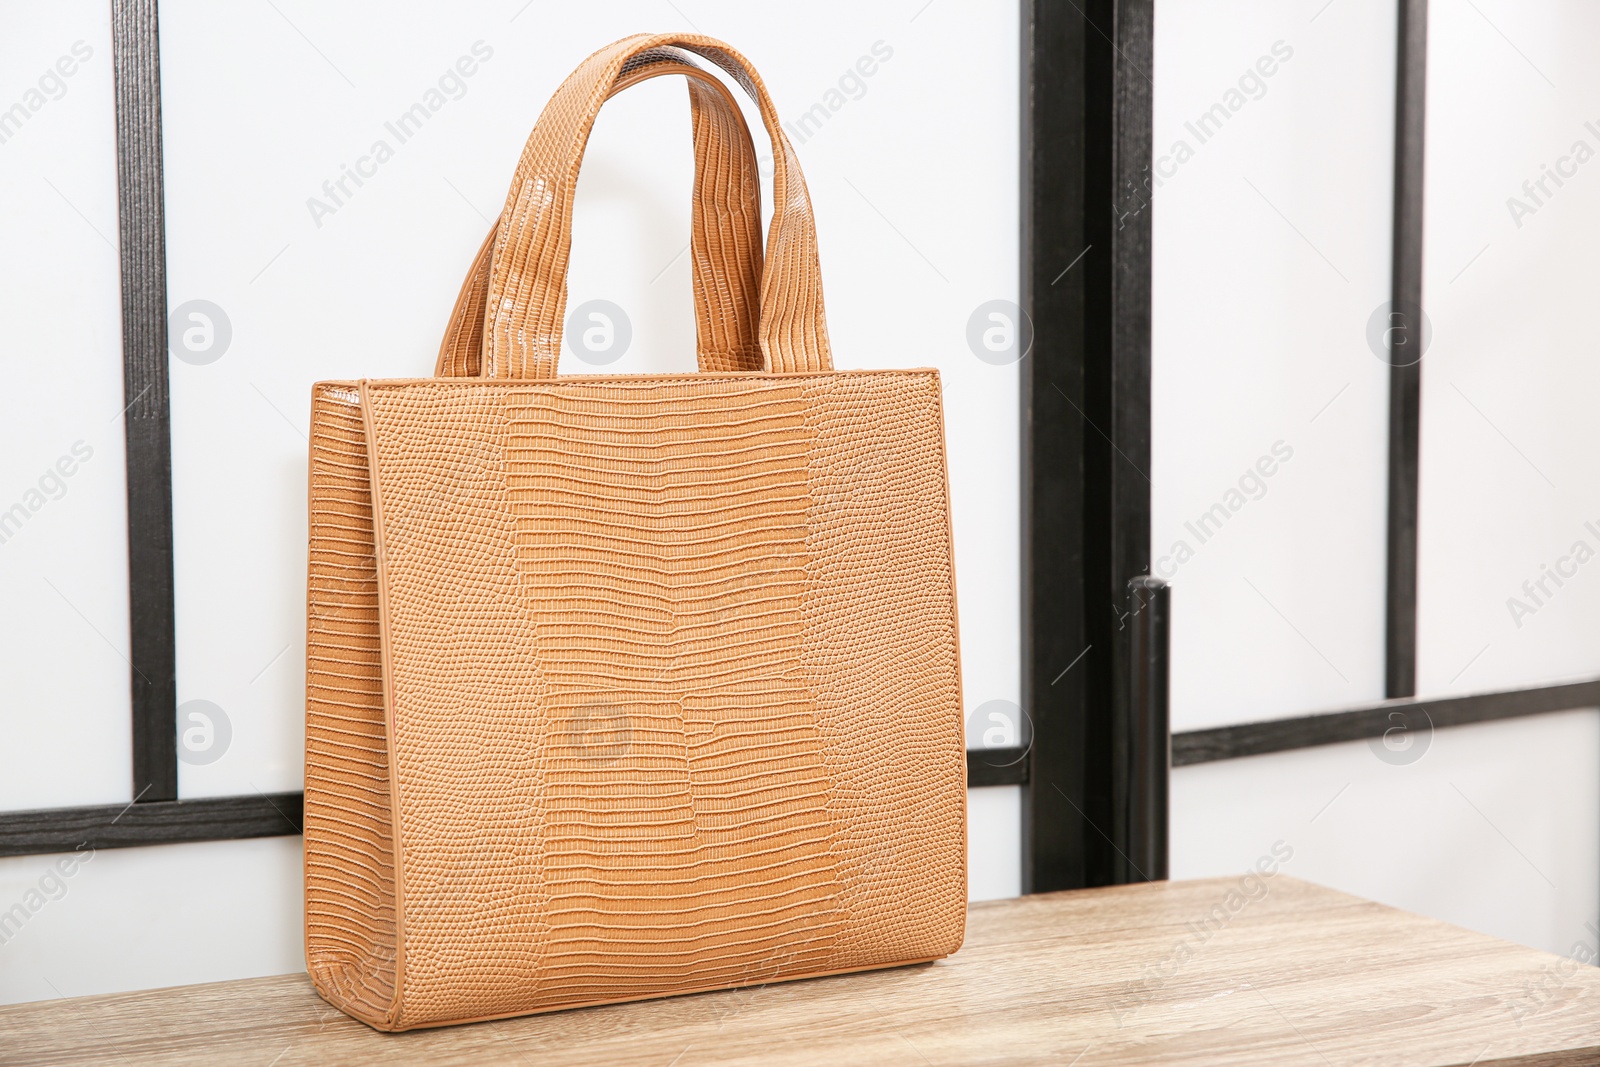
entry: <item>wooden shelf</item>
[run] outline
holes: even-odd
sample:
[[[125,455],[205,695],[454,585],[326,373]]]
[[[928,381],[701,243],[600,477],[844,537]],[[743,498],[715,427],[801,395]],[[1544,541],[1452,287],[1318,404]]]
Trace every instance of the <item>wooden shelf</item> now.
[[[0,1007],[0,1057],[6,1064],[258,1064],[262,1067],[335,1064],[558,1064],[655,1067],[745,1063],[796,1065],[1059,1065],[1209,1064],[1317,1067],[1600,1063],[1600,970],[1278,875],[1258,882],[1233,878],[1070,892],[973,905],[964,950],[930,965],[393,1035],[376,1033],[324,1004],[301,975]]]

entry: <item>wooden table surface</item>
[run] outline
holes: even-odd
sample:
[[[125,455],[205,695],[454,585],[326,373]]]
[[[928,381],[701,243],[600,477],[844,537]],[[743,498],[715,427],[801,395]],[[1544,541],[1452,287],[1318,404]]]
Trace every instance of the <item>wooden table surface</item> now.
[[[170,1065],[499,1064],[682,1067],[711,1064],[867,1065],[871,1067],[1050,1064],[1077,1067],[1142,1064],[1383,1065],[1600,1064],[1600,970],[1278,875],[1261,881],[1223,879],[1079,891],[973,905],[965,948],[947,960],[921,966],[394,1035],[378,1034],[324,1004],[301,975],[0,1007],[0,1063]]]

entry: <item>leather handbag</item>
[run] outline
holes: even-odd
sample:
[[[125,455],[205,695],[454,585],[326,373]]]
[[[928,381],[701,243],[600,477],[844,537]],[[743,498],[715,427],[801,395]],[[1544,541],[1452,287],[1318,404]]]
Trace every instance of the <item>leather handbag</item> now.
[[[965,933],[966,793],[956,611],[940,382],[936,370],[835,371],[828,343],[812,209],[798,162],[758,76],[732,48],[701,35],[637,35],[596,51],[559,87],[526,143],[501,215],[468,274],[431,378],[322,382],[313,386],[310,460],[304,849],[306,962],[317,991],[333,1005],[380,1030],[400,1030],[935,960],[958,949]],[[699,373],[558,377],[575,180],[597,111],[613,92],[662,73],[688,76],[695,152],[692,251]],[[774,147],[773,218],[762,248],[758,169],[748,127],[727,88],[696,60],[717,66],[753,97]]]

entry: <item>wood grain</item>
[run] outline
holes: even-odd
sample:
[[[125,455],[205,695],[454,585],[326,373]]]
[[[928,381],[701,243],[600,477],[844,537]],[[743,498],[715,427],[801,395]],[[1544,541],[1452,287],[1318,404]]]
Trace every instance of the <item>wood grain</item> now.
[[[0,1060],[8,1064],[257,1064],[263,1067],[333,1064],[555,1064],[672,1067],[745,1063],[791,1065],[1066,1065],[1199,1064],[1417,1067],[1600,1064],[1600,971],[1280,875],[1259,881],[1224,879],[1087,890],[972,906],[967,945],[950,959],[922,966],[393,1035],[380,1034],[339,1014],[315,996],[303,974],[0,1008]]]

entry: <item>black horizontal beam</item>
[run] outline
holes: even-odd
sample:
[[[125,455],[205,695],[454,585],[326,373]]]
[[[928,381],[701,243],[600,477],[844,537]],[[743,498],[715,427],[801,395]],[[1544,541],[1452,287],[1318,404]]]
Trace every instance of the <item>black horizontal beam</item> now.
[[[0,812],[0,856],[60,853],[86,848],[103,849],[234,839],[297,835],[303,831],[303,793],[282,793],[131,804]],[[1020,747],[972,750],[967,753],[969,786],[1022,785],[1028,781],[1028,750]]]
[[[0,856],[7,856],[73,852],[81,848],[104,849],[163,844],[293,835],[303,832],[303,798],[300,792],[172,801],[0,813]]]
[[[1600,705],[1600,677],[1532,688],[1426,699],[1403,698],[1330,713],[1175,733],[1172,738],[1172,765],[1183,766],[1379,737],[1395,725],[1394,713],[1403,713],[1408,729],[1436,729]],[[98,849],[300,834],[303,826],[303,798],[301,793],[274,794],[0,813],[0,856],[70,852],[86,846]],[[968,784],[972,787],[1028,784],[1031,752],[1025,748],[972,749],[967,752]]]
[[[1436,729],[1600,705],[1600,678],[1523,689],[1426,699],[1403,698],[1330,713],[1175,733],[1172,738],[1172,765],[1183,766],[1379,737],[1395,725],[1394,713],[1402,713],[1409,729]],[[0,856],[71,852],[81,847],[110,848],[300,834],[303,826],[303,798],[300,792],[191,800],[0,813]],[[1028,784],[1031,752],[1025,747],[968,750],[967,759],[969,787]]]
[[[977,787],[1026,784],[1029,779],[1029,749],[1024,747],[1008,747],[1004,748],[968,749],[967,754],[968,787]]]
[[[1183,766],[1379,737],[1395,726],[1397,713],[1410,729],[1435,729],[1587,707],[1600,707],[1600,678],[1530,688],[1437,698],[1399,698],[1336,712],[1175,733],[1172,740],[1173,766]]]

